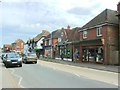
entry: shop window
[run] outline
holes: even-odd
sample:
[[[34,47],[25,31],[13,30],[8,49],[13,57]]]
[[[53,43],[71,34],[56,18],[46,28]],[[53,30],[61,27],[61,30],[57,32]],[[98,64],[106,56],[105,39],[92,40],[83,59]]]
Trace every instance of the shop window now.
[[[103,62],[103,48],[102,47],[98,47],[96,50],[96,62]]]
[[[83,39],[87,38],[87,31],[83,31]]]
[[[102,36],[102,27],[98,27],[96,28],[97,36]]]
[[[52,43],[51,41],[53,40],[49,40],[49,45],[53,44]]]

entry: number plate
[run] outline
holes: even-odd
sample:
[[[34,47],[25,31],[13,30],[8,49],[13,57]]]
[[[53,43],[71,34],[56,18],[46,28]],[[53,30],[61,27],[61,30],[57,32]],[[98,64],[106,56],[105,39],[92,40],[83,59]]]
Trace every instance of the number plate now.
[[[18,62],[13,62],[11,63],[16,64]]]

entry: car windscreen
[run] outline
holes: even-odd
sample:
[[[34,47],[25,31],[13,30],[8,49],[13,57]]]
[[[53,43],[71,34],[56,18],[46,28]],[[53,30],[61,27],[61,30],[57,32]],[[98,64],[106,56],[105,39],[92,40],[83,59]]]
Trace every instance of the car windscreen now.
[[[6,57],[11,58],[18,58],[17,54],[13,53],[10,53],[6,55],[8,56]]]
[[[36,57],[36,54],[34,53],[29,53],[28,56]]]

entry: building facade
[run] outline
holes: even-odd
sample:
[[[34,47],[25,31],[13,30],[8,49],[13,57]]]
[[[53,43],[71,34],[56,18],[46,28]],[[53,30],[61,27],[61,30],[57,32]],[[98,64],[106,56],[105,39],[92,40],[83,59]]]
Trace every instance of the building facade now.
[[[56,49],[55,51],[57,41],[58,41],[59,34],[59,30],[55,30],[57,31],[54,31],[50,34],[44,39],[44,57],[51,58],[55,58],[55,53]]]
[[[9,52],[13,49],[12,48],[11,44],[4,44],[3,47],[3,51],[5,52]]]
[[[27,42],[28,46],[28,50],[31,52],[34,52],[32,51],[36,52],[38,58],[40,57],[38,56],[43,56],[44,54],[44,42],[43,42],[46,36],[48,36],[50,33],[46,30],[42,30],[42,33],[38,34],[37,36],[32,39],[29,39]]]
[[[24,53],[24,41],[21,39],[16,40],[13,44],[12,42],[12,50],[16,51],[17,52]]]
[[[118,44],[119,50],[119,66],[120,64],[120,1],[117,6],[118,16],[117,14],[118,18],[119,28],[119,37],[118,35],[119,39],[118,37],[119,42],[118,40],[119,46]]]
[[[56,45],[56,58],[65,60],[69,61],[73,61],[73,55],[75,51],[79,51],[79,47],[80,47],[78,43],[77,43],[79,40],[79,32],[78,32],[80,28],[76,27],[77,28],[73,28],[71,29],[69,25],[68,25],[67,29],[62,28],[60,31],[57,44]]]
[[[81,54],[80,60],[83,62],[92,62],[96,63],[111,64],[118,64],[118,20],[116,16],[117,12],[118,11],[114,11],[112,10],[106,9],[93,19],[85,25],[84,25],[80,31],[80,56]]]

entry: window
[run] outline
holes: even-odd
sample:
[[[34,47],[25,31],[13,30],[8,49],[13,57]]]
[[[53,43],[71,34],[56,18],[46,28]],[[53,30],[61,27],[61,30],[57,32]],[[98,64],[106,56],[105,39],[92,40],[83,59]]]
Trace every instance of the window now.
[[[49,40],[49,45],[51,45],[51,40]]]
[[[102,27],[98,27],[96,28],[97,32],[97,36],[102,36]]]
[[[83,39],[87,38],[87,31],[83,31]]]
[[[47,41],[45,41],[45,46],[47,46]]]
[[[64,35],[63,31],[62,33],[61,31],[61,37],[65,36]]]

